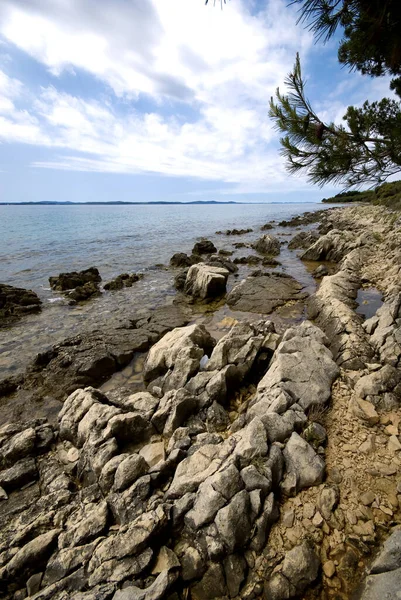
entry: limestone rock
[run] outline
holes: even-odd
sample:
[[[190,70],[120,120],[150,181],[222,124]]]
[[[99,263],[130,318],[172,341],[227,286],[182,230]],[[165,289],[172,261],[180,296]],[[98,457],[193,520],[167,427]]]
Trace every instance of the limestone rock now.
[[[186,279],[184,289],[184,293],[191,296],[196,299],[201,300],[206,300],[215,298],[222,295],[226,292],[226,285],[229,273],[227,269],[215,266],[207,265],[203,263],[199,263],[190,267]]]
[[[253,312],[263,314],[269,314],[276,308],[283,305],[289,301],[302,301],[307,297],[306,293],[302,292],[303,286],[293,278],[291,276],[277,273],[271,273],[256,277],[249,277],[241,282],[232,289],[227,298],[227,303],[232,309],[247,312]]]
[[[283,453],[286,465],[287,474],[283,484],[283,490],[288,493],[293,493],[293,490],[287,488],[288,483],[287,479],[292,475],[295,476],[295,492],[306,487],[320,484],[323,480],[325,469],[325,463],[314,451],[311,446],[296,433],[294,432],[287,443]]]
[[[265,234],[255,242],[252,246],[256,251],[260,253],[265,254],[272,256],[277,256],[280,252],[280,243],[278,239],[274,236],[270,234]]]

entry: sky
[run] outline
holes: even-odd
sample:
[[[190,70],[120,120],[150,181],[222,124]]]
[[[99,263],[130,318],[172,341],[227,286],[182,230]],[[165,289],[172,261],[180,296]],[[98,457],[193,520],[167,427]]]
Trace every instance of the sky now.
[[[268,101],[293,67],[296,52],[300,53],[303,73],[307,81],[307,94],[322,120],[340,122],[348,105],[388,96],[388,80],[364,77],[337,64],[337,40],[315,44],[311,34],[297,22],[297,10],[285,0],[230,0],[221,11],[219,1],[205,5],[204,0],[0,0],[0,202],[53,201],[115,201],[148,202],[159,201],[314,202],[341,190],[330,185],[321,189],[311,185],[306,178],[289,175],[279,152],[279,136],[268,116]]]

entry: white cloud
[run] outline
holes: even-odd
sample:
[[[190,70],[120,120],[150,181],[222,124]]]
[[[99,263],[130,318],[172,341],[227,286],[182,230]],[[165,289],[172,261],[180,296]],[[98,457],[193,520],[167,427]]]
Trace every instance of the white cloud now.
[[[191,177],[235,184],[242,190],[298,189],[303,183],[286,175],[283,164],[277,153],[277,137],[267,116],[268,99],[291,68],[297,49],[306,54],[311,46],[311,36],[296,24],[296,17],[285,0],[269,0],[265,10],[252,16],[247,0],[232,0],[223,11],[204,6],[203,0],[145,0],[130,2],[123,0],[102,0],[100,11],[98,0],[2,0],[0,8],[0,33],[9,44],[13,44],[43,64],[54,75],[81,70],[97,78],[133,108],[129,113],[118,111],[113,101],[90,100],[64,93],[58,83],[43,89],[37,97],[27,98],[23,83],[0,74],[0,90],[5,89],[0,102],[0,140],[25,142],[54,148],[54,159],[45,162],[35,161],[34,167],[125,173],[153,172],[167,175]],[[195,119],[165,116],[181,106],[195,112]],[[139,97],[142,107],[147,99],[152,101],[152,110],[134,110]],[[18,94],[25,94],[25,111],[16,102]]]

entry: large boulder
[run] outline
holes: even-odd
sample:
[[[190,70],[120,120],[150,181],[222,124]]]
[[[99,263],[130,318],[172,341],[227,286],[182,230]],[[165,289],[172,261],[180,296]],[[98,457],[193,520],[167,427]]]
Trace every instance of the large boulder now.
[[[303,300],[307,297],[306,293],[302,292],[303,286],[292,277],[288,275],[270,273],[257,277],[250,277],[242,281],[232,289],[227,298],[227,304],[235,310],[247,312],[253,312],[261,314],[269,314],[276,308],[285,304],[291,300]]]
[[[253,242],[252,246],[258,253],[274,256],[278,255],[280,252],[280,241],[274,236],[270,234],[265,234],[254,243]]]
[[[226,285],[229,272],[227,269],[219,267],[210,266],[203,263],[200,263],[195,265],[191,266],[187,274],[184,289],[185,294],[189,295],[198,300],[203,300],[212,299],[222,295],[226,292]]]

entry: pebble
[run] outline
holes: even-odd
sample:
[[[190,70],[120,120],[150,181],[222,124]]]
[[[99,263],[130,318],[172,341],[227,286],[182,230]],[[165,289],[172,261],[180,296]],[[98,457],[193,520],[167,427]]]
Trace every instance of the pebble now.
[[[398,431],[398,427],[397,427],[393,425],[387,425],[384,430],[387,435],[390,436],[397,436],[399,432]]]
[[[336,567],[334,561],[330,560],[323,564],[323,571],[326,576],[326,577],[331,578],[333,577],[336,571]]]
[[[295,513],[293,509],[292,509],[285,511],[282,518],[282,522],[283,526],[289,528],[293,526],[295,517]]]
[[[324,520],[321,514],[317,511],[314,516],[312,520],[313,525],[316,527],[320,527],[323,525],[324,521]]]
[[[380,505],[379,508],[383,513],[389,516],[391,516],[393,515],[393,511],[389,508],[383,505]]]
[[[361,493],[360,499],[363,505],[368,506],[372,504],[375,499],[375,494],[370,490],[368,490],[368,491],[362,494]]]
[[[388,450],[391,452],[395,452],[401,450],[401,444],[397,436],[395,435],[391,435],[391,436],[388,443]]]
[[[77,448],[73,447],[67,452],[67,457],[70,462],[76,462],[79,458],[79,451]]]

